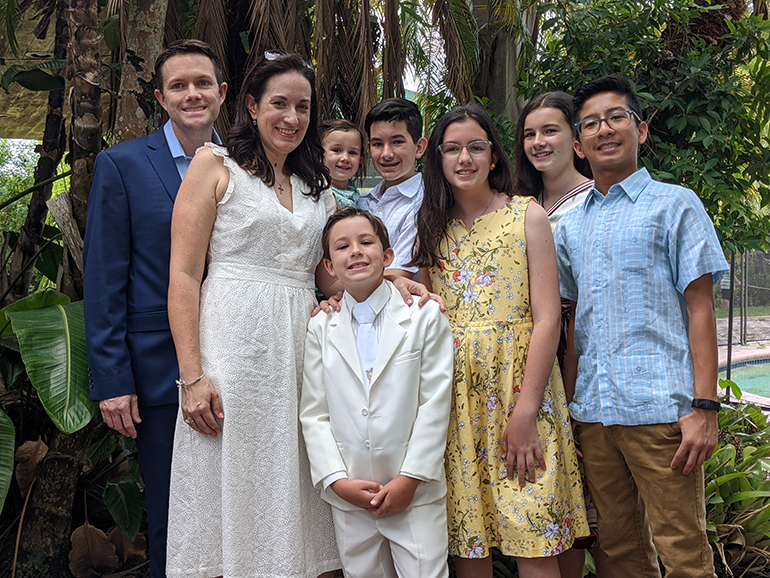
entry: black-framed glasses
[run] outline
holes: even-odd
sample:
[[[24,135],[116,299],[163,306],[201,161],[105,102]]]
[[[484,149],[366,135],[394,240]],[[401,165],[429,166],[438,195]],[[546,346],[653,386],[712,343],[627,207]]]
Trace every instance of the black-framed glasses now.
[[[574,125],[578,133],[582,136],[593,136],[599,132],[602,122],[605,122],[612,130],[620,130],[628,127],[634,118],[641,122],[639,116],[633,110],[624,110],[614,112],[608,117],[598,119],[594,118],[588,118],[578,122]]]
[[[295,54],[293,53],[281,50],[268,50],[263,53],[264,59],[271,61],[275,61],[288,56]],[[301,60],[303,65],[310,70],[314,72],[313,66],[303,58],[300,55],[296,54]]]
[[[481,157],[487,154],[492,148],[492,142],[485,140],[476,140],[464,145],[457,143],[450,142],[439,145],[438,149],[443,156],[450,159],[459,157],[463,149],[466,148],[471,156],[476,157]]]

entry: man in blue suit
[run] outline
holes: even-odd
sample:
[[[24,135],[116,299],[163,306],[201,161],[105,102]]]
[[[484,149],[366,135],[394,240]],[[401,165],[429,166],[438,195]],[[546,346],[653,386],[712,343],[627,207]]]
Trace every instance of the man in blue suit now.
[[[90,194],[84,251],[86,336],[91,374],[90,397],[98,402],[105,423],[120,434],[136,439],[141,474],[144,482],[149,532],[151,578],[165,577],[167,515],[172,449],[178,399],[175,381],[180,375],[167,315],[171,220],[174,200],[186,170],[196,150],[207,141],[220,142],[213,126],[227,93],[219,60],[210,45],[194,40],[180,40],[165,48],[155,61],[156,97],[171,119],[154,134],[118,144],[97,155],[94,180]]]

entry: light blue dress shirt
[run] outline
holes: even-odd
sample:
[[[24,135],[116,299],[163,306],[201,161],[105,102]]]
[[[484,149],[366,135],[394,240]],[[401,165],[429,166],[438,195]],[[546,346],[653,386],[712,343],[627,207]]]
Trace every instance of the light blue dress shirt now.
[[[690,412],[694,388],[684,291],[691,282],[709,272],[716,284],[728,267],[711,221],[697,195],[689,189],[652,180],[646,169],[640,169],[620,183],[613,185],[605,196],[593,187],[583,204],[561,218],[557,224],[555,234],[562,297],[577,302],[575,322],[575,352],[579,359],[576,391],[569,409],[573,418],[584,422],[627,425],[671,423]]]
[[[171,119],[164,124],[163,129],[167,143],[176,167],[181,178],[183,179],[193,157],[186,156],[182,146],[177,137],[173,129]],[[212,129],[212,141],[216,144],[222,144],[221,140],[215,129]]]

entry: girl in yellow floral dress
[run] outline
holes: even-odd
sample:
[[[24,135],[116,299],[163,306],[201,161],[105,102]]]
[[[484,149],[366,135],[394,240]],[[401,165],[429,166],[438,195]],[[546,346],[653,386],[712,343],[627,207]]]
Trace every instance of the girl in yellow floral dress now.
[[[429,142],[424,170],[424,202],[418,214],[418,238],[415,261],[421,268],[420,278],[444,299],[455,340],[453,399],[445,463],[448,486],[449,547],[459,578],[492,577],[491,547],[498,547],[504,554],[516,557],[520,578],[559,578],[557,555],[570,547],[575,537],[588,533],[583,496],[563,386],[555,358],[559,335],[560,311],[556,258],[549,222],[543,209],[531,198],[513,197],[512,171],[492,121],[481,105],[455,108],[438,121]]]

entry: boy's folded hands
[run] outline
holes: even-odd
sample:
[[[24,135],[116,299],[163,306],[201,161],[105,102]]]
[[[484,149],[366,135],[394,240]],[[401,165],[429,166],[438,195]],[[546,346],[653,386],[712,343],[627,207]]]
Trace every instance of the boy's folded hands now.
[[[346,478],[340,479],[331,484],[331,489],[341,498],[353,505],[369,511],[375,512],[381,516],[405,510],[411,504],[415,492],[421,481],[412,477],[400,475],[383,486],[375,482],[358,479],[351,480]]]
[[[373,495],[377,494],[384,487],[375,482],[364,480],[343,478],[332,483],[330,487],[339,497],[353,505],[369,511],[376,511],[376,507],[372,505]]]
[[[405,510],[412,502],[415,492],[421,481],[421,480],[407,476],[400,475],[383,486],[380,490],[369,502],[379,516],[390,514]]]

